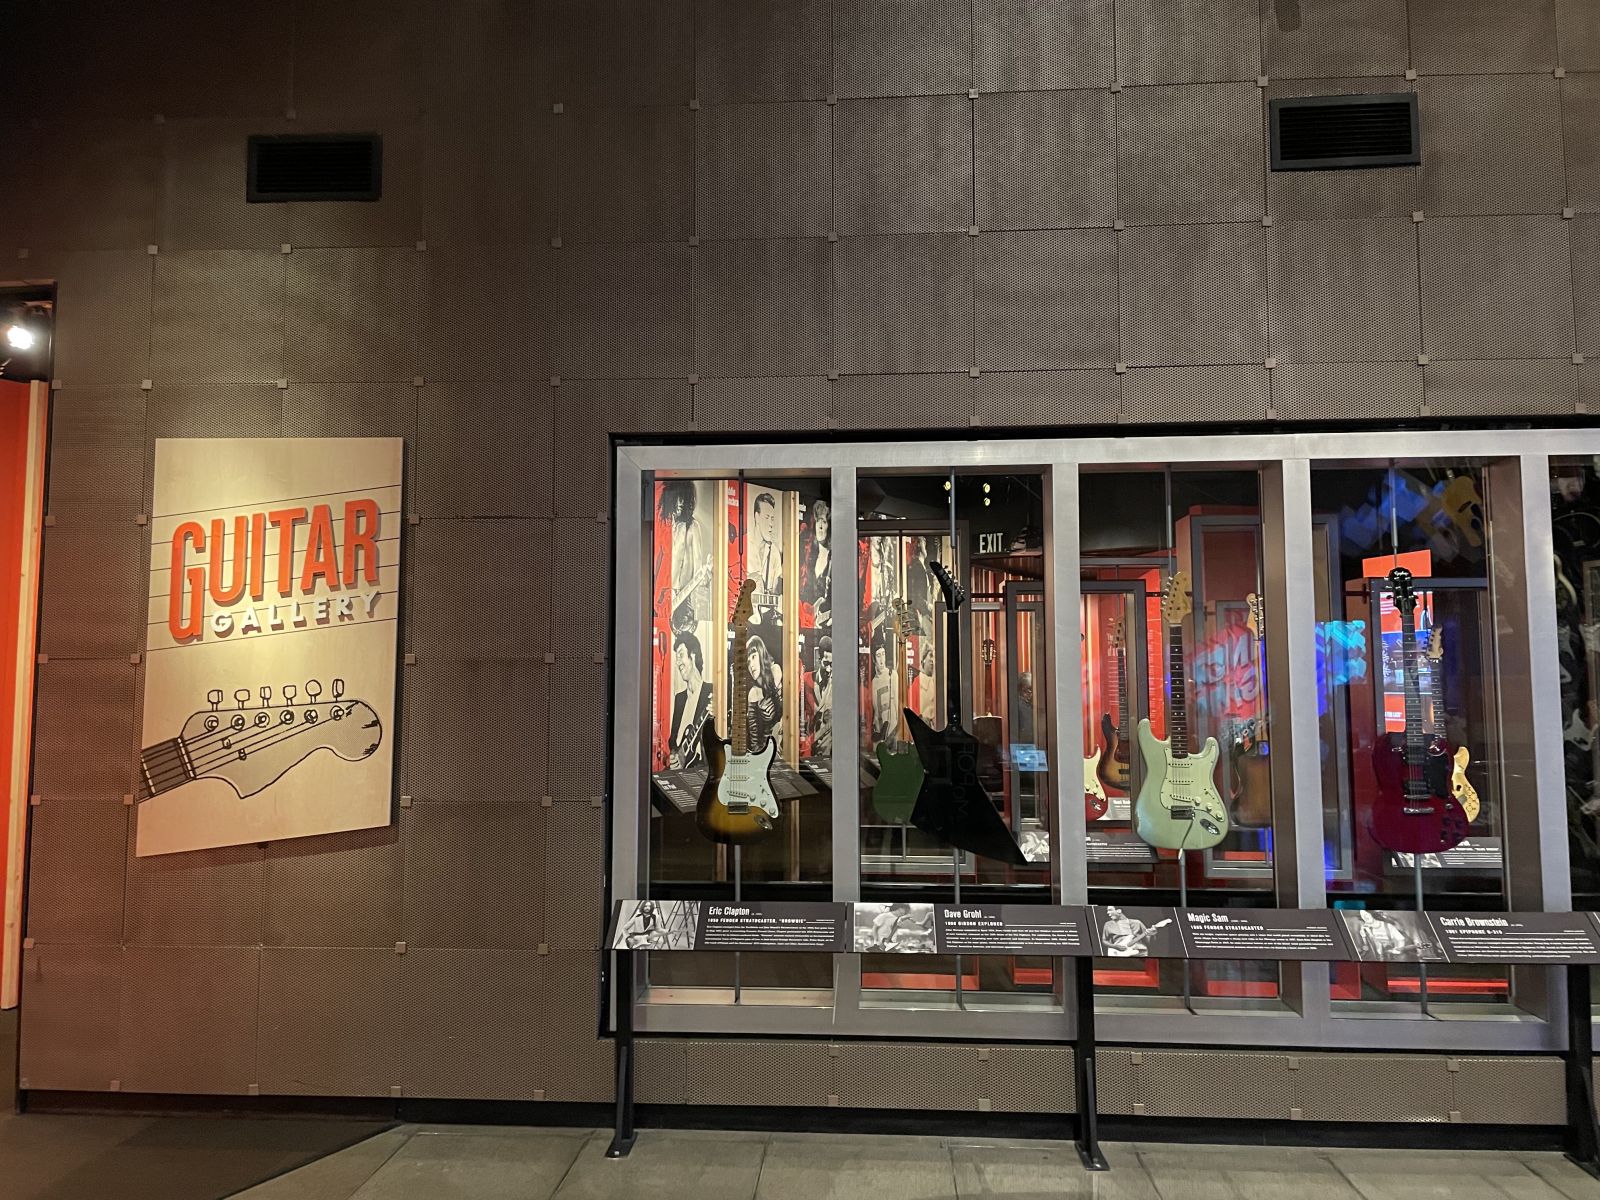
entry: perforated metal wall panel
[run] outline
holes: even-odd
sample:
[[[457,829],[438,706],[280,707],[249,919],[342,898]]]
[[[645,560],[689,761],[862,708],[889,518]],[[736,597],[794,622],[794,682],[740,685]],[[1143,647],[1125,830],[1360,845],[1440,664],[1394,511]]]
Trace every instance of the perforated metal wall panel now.
[[[1410,3],[1411,63],[1422,74],[1520,72],[1548,71],[1557,64],[1553,0],[1534,0],[1524,5],[1506,6],[1491,0],[1414,0]]]
[[[913,1097],[917,1108],[976,1111],[979,1097],[987,1094],[990,1068],[974,1045],[848,1042],[837,1044],[832,1087],[842,1108],[901,1108]]]
[[[422,330],[422,375],[429,384],[451,381],[507,381],[549,377],[552,367],[550,292],[553,277],[550,247],[543,245],[442,245],[432,245],[423,257],[425,288]],[[492,399],[505,385],[480,389]],[[517,329],[518,337],[505,337],[503,329]],[[455,432],[467,432],[468,422],[453,427]]]
[[[1406,9],[1387,0],[1334,0],[1322,3],[1300,3],[1290,6],[1264,5],[1261,11],[1263,71],[1271,79],[1292,78],[1322,79],[1359,73],[1378,74],[1402,74],[1407,67],[1409,34]]]
[[[1187,419],[1205,421],[1260,420],[1265,417],[1270,395],[1269,372],[1257,366],[1203,366],[1130,369],[1123,377],[1121,420],[1130,423],[1169,423]]]
[[[160,130],[162,139],[159,244],[167,251],[226,249],[261,249],[276,253],[289,238],[288,211],[284,204],[248,204],[242,182],[241,148],[252,134],[282,134],[291,128],[288,122],[264,118],[255,120],[169,119]],[[216,56],[214,48],[194,56],[195,66]]]
[[[549,387],[535,383],[429,384],[418,390],[418,453],[417,487],[411,510],[424,517],[548,517],[552,511],[552,412]],[[491,529],[454,525],[446,527],[475,541],[497,541]],[[514,527],[512,536],[547,536],[545,524]],[[479,586],[482,576],[464,581],[469,586]]]
[[[611,525],[589,518],[557,518],[553,523],[552,557],[554,562],[568,565],[568,569],[587,578],[604,578],[609,572],[611,548]],[[578,657],[607,653],[610,628],[610,609],[603,599],[600,603],[555,603],[552,607],[552,644],[560,647],[563,654]],[[521,736],[536,745],[543,745],[542,733],[547,729],[546,710],[512,702],[511,719],[526,730]],[[542,757],[536,770],[529,777],[544,778]]]
[[[993,1111],[1048,1113],[1068,1113],[1076,1111],[1073,1050],[1069,1047],[1025,1046],[996,1046],[990,1049],[988,1098]]]
[[[1560,212],[1568,186],[1563,166],[1561,81],[1549,76],[1449,76],[1416,81],[1423,153],[1419,206],[1427,213],[1451,214]]]
[[[603,843],[604,811],[586,802],[555,803],[546,813],[545,859],[543,872],[546,939],[552,947],[571,951],[585,950],[600,944],[604,933],[601,848]]]
[[[819,430],[828,428],[831,417],[832,389],[824,376],[796,378],[703,379],[694,387],[694,427],[696,431]]]
[[[551,521],[542,519],[458,520],[429,518],[416,527],[411,568],[413,591],[407,611],[410,643],[420,656],[506,658],[542,657],[547,647],[549,630],[550,578],[548,563]],[[516,620],[463,620],[463,614],[478,610],[485,580],[495,580],[508,596],[516,596]]]
[[[755,6],[739,0],[700,0],[695,9],[696,88],[701,98],[716,101],[769,101],[823,98],[831,92],[831,5],[825,0],[782,0]]]
[[[1298,1055],[1298,1069],[1292,1072],[1297,1086],[1296,1104],[1305,1120],[1425,1122],[1447,1122],[1453,1097],[1448,1061],[1444,1056],[1343,1054]]]
[[[1138,1064],[1138,1097],[1146,1116],[1204,1116],[1288,1120],[1297,1102],[1297,1091],[1290,1058],[1284,1055],[1216,1052],[1144,1051]]]
[[[137,815],[130,824],[126,855],[126,881],[124,939],[128,944],[207,946],[261,945],[265,871],[264,852],[258,844],[143,857],[133,854]]]
[[[148,563],[148,529],[125,519],[117,524],[62,519],[45,531],[43,542],[42,602],[38,636],[39,650],[56,658],[125,657],[142,649],[147,611],[143,596]]]
[[[405,852],[402,934],[407,946],[534,950],[545,940],[543,888],[539,885],[545,856],[546,811],[534,803],[418,803],[400,812],[399,829]],[[472,880],[470,888],[461,886],[462,880]]]
[[[1568,224],[1556,216],[1430,217],[1419,230],[1423,339],[1426,352],[1437,358],[1562,358],[1573,352]]]
[[[888,429],[924,427],[957,428],[970,424],[974,381],[969,375],[884,375],[842,376],[833,384],[833,410],[835,422],[840,429]]]
[[[1600,70],[1600,13],[1584,0],[1555,0],[1561,55],[1569,70],[1575,69],[1589,71]]]
[[[1516,1058],[1468,1057],[1457,1060],[1458,1069],[1452,1073],[1454,1108],[1465,1123],[1519,1124],[1551,1126],[1563,1124],[1565,1120],[1563,1063],[1555,1058]]]
[[[834,1048],[823,1042],[745,1041],[708,1041],[696,1040],[687,1042],[686,1093],[689,1104],[760,1106],[768,1105],[826,1107],[835,1075]]]
[[[1013,92],[1105,87],[1115,76],[1113,0],[1069,0],[1063,3],[1043,5],[1024,0],[978,0],[973,6],[974,86],[981,92]]]
[[[421,256],[411,245],[403,248],[363,249],[304,249],[287,256],[285,283],[286,302],[284,376],[292,380],[314,382],[408,380],[417,376],[420,360],[419,327],[422,269]]]
[[[1260,12],[1254,0],[1120,0],[1116,5],[1117,78],[1128,84],[1161,84],[1253,79],[1260,74]]]
[[[83,250],[140,250],[155,237],[160,131],[148,122],[119,120],[87,122],[76,126],[71,137],[61,137],[59,127],[41,126],[17,130],[10,146],[28,166],[34,185],[17,194],[17,207],[9,211],[21,246]]]
[[[973,356],[972,307],[972,239],[964,235],[922,235],[918,236],[841,238],[833,250],[833,367],[842,373],[894,373],[969,370]]]
[[[137,388],[61,388],[52,395],[52,432],[47,510],[59,519],[79,518],[94,521],[132,520],[145,506],[143,456],[139,449],[144,439],[145,393]]]
[[[59,299],[54,333],[53,368],[55,378],[74,385],[138,384],[149,375],[152,259],[144,252],[73,252],[43,256],[26,268],[29,275],[56,280]]]
[[[1268,214],[1277,221],[1386,216],[1407,218],[1420,209],[1418,197],[1421,168],[1414,165],[1354,170],[1295,171],[1267,172]],[[1285,97],[1410,92],[1416,86],[1399,74],[1392,77],[1288,80],[1270,82],[1263,95],[1266,101]]]
[[[1578,396],[1578,366],[1566,360],[1469,362],[1432,362],[1423,368],[1427,406],[1432,416],[1470,416],[1491,412],[1504,415],[1572,415]]]
[[[401,957],[391,948],[264,948],[260,955],[260,1011],[257,1080],[262,1094],[388,1096],[399,1079],[397,1059],[401,1033]]]
[[[553,0],[552,34],[560,51],[554,58],[554,91],[562,100],[640,104],[672,104],[687,101],[694,93],[694,7],[690,0],[665,0],[657,4],[639,4],[624,0]]]
[[[972,104],[963,96],[931,96],[840,101],[833,113],[833,228],[842,235],[965,231],[972,223]]]
[[[288,202],[288,239],[294,247],[373,247],[388,246],[413,248],[423,233],[422,201],[423,131],[419,115],[414,113],[361,121],[361,131],[376,133],[382,140],[381,193],[377,200],[357,203]],[[297,125],[298,132],[343,132],[349,127],[333,117]]]
[[[635,1046],[635,1093],[637,1102],[647,1104],[681,1104],[690,1102],[686,1088],[687,1048],[691,1043],[686,1040],[652,1038],[637,1042]]]
[[[689,429],[692,418],[691,387],[686,380],[618,380],[596,381],[566,380],[551,394],[555,415],[555,442],[562,447],[553,471],[556,515],[592,518],[608,511],[611,468],[608,435]]]
[[[1115,423],[1120,408],[1120,381],[1112,371],[1077,371],[984,373],[974,384],[973,413],[979,426],[1088,425]]]
[[[1040,370],[1056,368],[1111,367],[1118,361],[1116,235],[1109,230],[985,232],[975,240],[975,364],[982,370]]]
[[[536,803],[545,793],[550,667],[539,659],[467,658],[424,656],[407,673],[406,709],[407,785],[415,799],[426,804],[477,802]]]
[[[1355,421],[1406,419],[1419,416],[1424,399],[1423,368],[1415,362],[1403,363],[1283,365],[1271,372],[1272,405],[1281,420],[1341,419]]]
[[[605,712],[607,672],[603,662],[558,660],[551,671],[551,693],[562,698],[562,707],[551,714],[550,745],[560,747],[560,752],[552,755],[548,772],[548,793],[559,799],[587,799],[601,795],[605,761]],[[582,602],[583,596],[567,597],[567,602]]]
[[[423,234],[430,247],[451,243],[509,244],[523,241],[544,247],[557,232],[555,152],[558,117],[547,104],[532,109],[481,97],[485,79],[481,55],[472,67],[472,98],[431,107],[422,119],[424,170],[422,185]],[[495,43],[504,52],[505,42]]]
[[[557,292],[555,371],[563,377],[642,377],[685,376],[690,373],[690,249],[686,245],[597,245],[564,247],[556,257]]]
[[[38,665],[36,676],[33,788],[37,794],[54,798],[116,798],[132,792],[137,749],[134,720],[134,698],[139,669],[125,660],[57,660]]]
[[[1119,234],[1120,322],[1123,361],[1131,365],[1163,365],[1262,362],[1267,358],[1264,230],[1257,224],[1167,226],[1132,229]]]
[[[546,956],[541,1024],[548,1033],[544,1058],[540,1065],[542,1083],[547,1099],[561,1101],[604,1101],[613,1098],[614,1043],[598,1038],[598,956],[594,950],[555,951]]]
[[[823,103],[767,103],[759,104],[715,104],[700,111],[696,128],[696,231],[701,238],[780,237],[824,236],[830,229],[831,130],[832,110]],[[771,10],[773,6],[744,6],[754,12]]]
[[[402,437],[408,442],[407,479],[408,487],[414,473],[419,389],[409,383],[345,383],[315,384],[302,382],[291,384],[283,393],[283,434],[288,437]]]
[[[1268,286],[1271,354],[1282,363],[1316,363],[1413,358],[1421,352],[1419,298],[1416,272],[1417,230],[1411,220],[1361,219],[1353,220],[1283,223],[1268,230]]]
[[[544,961],[535,951],[410,948],[398,958],[403,1016],[396,1080],[404,1096],[460,1098],[531,1099],[543,1082],[539,1065],[545,1054],[547,1033],[540,1020]]]
[[[946,94],[966,91],[971,85],[972,30],[970,5],[962,0],[930,0],[910,7],[895,0],[835,0],[833,12],[833,92],[841,97]]]
[[[593,107],[575,104],[559,125],[561,187],[559,193],[562,238],[571,241],[671,241],[687,239],[693,229],[694,114],[686,107]]]
[[[39,943],[116,944],[122,940],[125,859],[130,811],[119,802],[103,801],[88,802],[51,800],[29,808],[28,838],[31,879],[25,934]]]
[[[265,856],[264,899],[262,942],[267,946],[338,947],[389,946],[402,939],[401,901],[404,852],[396,826],[269,843]]]
[[[973,103],[977,225],[983,229],[1023,229],[1112,225],[1117,202],[1115,97],[1108,91],[1077,90],[1065,92],[982,94]],[[1028,4],[1029,12],[1057,12],[1061,9]]]
[[[21,981],[22,994],[18,1081],[23,1089],[43,1089],[109,1091],[118,1075],[123,964],[122,946],[74,946],[39,943],[24,951]]]
[[[830,355],[829,296],[831,265],[830,244],[821,239],[766,239],[703,243],[693,254],[695,371],[702,376],[826,374]]]
[[[129,946],[123,953],[118,1064],[121,1089],[128,1092],[244,1094],[256,1079],[260,950],[253,947]]]
[[[1586,133],[1600,123],[1600,72],[1593,71],[1580,74],[1571,74],[1560,83],[1560,99],[1564,122],[1565,172],[1567,203],[1581,211],[1594,212],[1600,209],[1600,153]]]
[[[1261,89],[1253,82],[1126,89],[1119,98],[1117,152],[1119,214],[1129,225],[1259,219],[1264,212]]]

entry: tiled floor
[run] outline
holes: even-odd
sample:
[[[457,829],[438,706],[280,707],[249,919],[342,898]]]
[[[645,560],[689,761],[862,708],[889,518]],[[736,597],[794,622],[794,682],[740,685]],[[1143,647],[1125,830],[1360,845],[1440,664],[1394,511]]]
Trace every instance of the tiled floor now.
[[[1084,1173],[1070,1143],[843,1135],[781,1135],[645,1130],[627,1160],[606,1160],[607,1131],[406,1125],[241,1194],[248,1200],[732,1200],[974,1200],[979,1197],[1038,1200],[1048,1197],[1093,1197],[1102,1200],[1399,1200],[1600,1200],[1600,1184],[1554,1154],[1469,1151],[1348,1150],[1124,1143],[1106,1145],[1112,1172]]]

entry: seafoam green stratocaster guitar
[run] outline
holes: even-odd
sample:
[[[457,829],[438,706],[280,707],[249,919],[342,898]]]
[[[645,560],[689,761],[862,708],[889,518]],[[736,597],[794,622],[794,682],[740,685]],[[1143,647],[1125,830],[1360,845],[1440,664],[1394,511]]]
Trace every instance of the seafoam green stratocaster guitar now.
[[[1229,819],[1214,780],[1220,750],[1216,738],[1208,737],[1199,753],[1191,752],[1188,730],[1183,631],[1183,623],[1191,611],[1188,573],[1177,571],[1171,577],[1161,606],[1168,639],[1169,698],[1166,740],[1155,737],[1148,717],[1140,721],[1137,734],[1146,772],[1133,809],[1138,836],[1154,847],[1176,850],[1204,849],[1218,844],[1228,833]]]
[[[881,742],[875,748],[880,771],[872,793],[873,809],[886,821],[897,825],[908,822],[922,787],[925,771],[915,746],[909,739]],[[906,601],[897,598],[892,615],[892,637],[899,697],[906,697],[907,640],[905,633]],[[905,728],[903,716],[898,719],[896,731],[903,733]]]

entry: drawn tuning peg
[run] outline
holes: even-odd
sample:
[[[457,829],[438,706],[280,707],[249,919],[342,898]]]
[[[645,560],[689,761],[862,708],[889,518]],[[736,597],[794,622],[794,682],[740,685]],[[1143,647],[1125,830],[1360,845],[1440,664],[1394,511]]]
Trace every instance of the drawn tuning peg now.
[[[345,681],[341,678],[335,678],[332,682],[332,688],[335,701],[341,700],[345,690]]]
[[[272,690],[270,686],[262,686],[259,690],[263,708],[270,706],[271,700]]]
[[[216,711],[226,696],[221,689],[212,689],[208,694],[207,698],[212,710]]]
[[[251,698],[251,692],[247,689],[241,688],[236,690],[234,697],[239,708],[244,709]]]
[[[297,685],[291,684],[286,684],[283,688],[283,692],[286,704],[291,705],[295,704],[298,691]]]
[[[305,689],[309,701],[314,704],[318,702],[323,689],[319,680],[312,679],[307,681]]]

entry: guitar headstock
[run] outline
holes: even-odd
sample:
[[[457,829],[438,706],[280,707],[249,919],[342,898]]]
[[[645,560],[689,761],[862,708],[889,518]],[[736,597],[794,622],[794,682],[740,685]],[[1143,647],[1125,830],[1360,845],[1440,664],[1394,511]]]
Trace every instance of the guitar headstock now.
[[[736,630],[747,628],[754,616],[754,597],[756,589],[754,577],[747,577],[742,585],[733,610],[731,621]]]
[[[184,724],[180,737],[184,765],[193,779],[214,778],[226,782],[244,799],[268,787],[299,761],[324,748],[352,763],[369,757],[382,741],[382,726],[376,713],[366,702],[347,698],[343,679],[333,679],[330,698],[315,678],[304,685],[285,684],[275,696],[273,688],[237,689],[233,694],[234,708],[224,707],[224,693],[218,688],[207,695],[212,708],[192,714]]]
[[[1108,639],[1108,648],[1114,652],[1124,649],[1126,644],[1124,621],[1119,617],[1111,623]]]
[[[911,622],[910,606],[904,598],[898,597],[894,600],[891,609],[891,626],[893,639],[898,650],[903,653],[908,628]]]
[[[929,568],[939,584],[947,610],[953,611],[959,608],[966,602],[966,592],[955,580],[948,569],[942,562],[935,561],[930,563]]]
[[[1443,632],[1436,624],[1429,631],[1426,653],[1427,658],[1436,663],[1442,661],[1444,650]]]
[[[1179,570],[1172,574],[1163,593],[1162,612],[1165,623],[1169,626],[1180,626],[1192,611],[1189,574],[1185,571]]]
[[[1404,567],[1396,566],[1387,574],[1387,582],[1391,590],[1396,608],[1404,615],[1408,617],[1414,613],[1418,602],[1414,586],[1414,578],[1412,572]]]
[[[1262,631],[1264,627],[1264,601],[1257,593],[1250,593],[1246,599],[1248,613],[1246,624],[1249,633],[1258,640],[1262,637]]]

